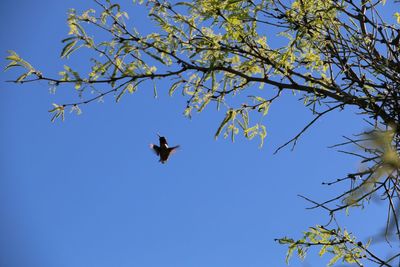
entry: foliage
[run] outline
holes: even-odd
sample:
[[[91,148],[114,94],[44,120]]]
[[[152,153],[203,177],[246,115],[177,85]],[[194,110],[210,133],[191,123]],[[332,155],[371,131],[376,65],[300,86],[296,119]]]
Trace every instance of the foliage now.
[[[138,5],[145,5],[157,31],[146,35],[140,33],[128,23],[128,14],[122,10],[121,5],[107,1],[94,0],[96,8],[79,13],[72,9],[68,15],[69,37],[63,40],[64,46],[60,56],[67,59],[85,47],[98,55],[91,59],[90,72],[84,76],[66,65],[56,78],[45,76],[12,51],[7,58],[10,62],[6,68],[20,67],[25,72],[13,82],[21,83],[47,80],[53,88],[63,84],[72,84],[81,99],[74,103],[54,104],[52,121],[59,117],[64,118],[64,111],[68,106],[79,114],[81,106],[113,94],[117,102],[128,92],[132,95],[143,82],[170,79],[169,95],[181,91],[188,101],[183,114],[189,118],[195,112],[201,112],[211,104],[227,112],[214,136],[222,135],[233,138],[241,132],[249,140],[259,135],[262,144],[267,132],[266,126],[261,123],[261,118],[267,115],[270,107],[283,91],[291,91],[295,94],[300,94],[305,106],[316,116],[294,137],[276,151],[290,144],[294,146],[301,135],[321,117],[332,111],[352,106],[356,107],[372,129],[348,139],[338,146],[354,145],[360,148],[360,153],[341,151],[362,158],[363,169],[326,185],[349,182],[351,188],[339,196],[321,203],[304,197],[318,208],[325,209],[337,226],[330,230],[322,226],[311,227],[300,241],[284,237],[278,241],[289,246],[288,259],[296,249],[302,259],[309,246],[320,246],[320,255],[327,253],[334,255],[328,266],[339,260],[360,265],[367,259],[381,266],[390,266],[400,255],[396,250],[389,259],[380,258],[372,252],[368,246],[361,243],[340,227],[336,219],[336,213],[354,207],[363,207],[373,195],[380,196],[381,201],[387,204],[388,214],[385,236],[395,235],[400,240],[399,214],[400,120],[400,16],[399,10],[388,10],[386,1],[352,0],[292,0],[198,0],[177,2],[157,0],[139,1]],[[94,29],[106,32],[110,39],[98,42],[89,31]],[[94,97],[84,98],[82,94],[100,84],[110,86],[104,91],[97,89]],[[392,11],[391,18],[382,16]],[[250,117],[256,118],[256,122],[250,122]],[[388,241],[388,251],[392,247]]]
[[[322,226],[318,225],[315,227],[310,227],[309,231],[305,232],[303,238],[296,241],[290,238],[282,238],[277,241],[281,244],[287,244],[289,247],[286,259],[287,263],[295,250],[300,258],[304,258],[309,247],[314,246],[320,246],[319,255],[320,257],[327,253],[332,255],[332,257],[327,265],[330,266],[334,264],[341,259],[346,263],[360,263],[361,260],[367,256],[369,244],[362,245],[362,242],[356,242],[354,237],[345,230],[343,232],[340,228],[329,230]]]

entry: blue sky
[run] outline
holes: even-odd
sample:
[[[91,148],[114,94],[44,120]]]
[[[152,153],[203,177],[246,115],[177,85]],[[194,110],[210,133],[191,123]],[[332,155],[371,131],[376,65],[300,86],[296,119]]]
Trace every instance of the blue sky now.
[[[362,130],[366,125],[350,111],[332,114],[322,119],[304,135],[293,153],[286,149],[274,156],[273,151],[297,133],[313,117],[296,98],[287,94],[273,105],[268,116],[264,120],[268,133],[264,148],[258,149],[259,140],[247,141],[239,137],[234,144],[222,138],[214,140],[213,136],[224,114],[211,108],[189,120],[182,115],[186,100],[178,94],[169,98],[162,81],[158,83],[159,98],[153,99],[152,87],[143,87],[133,95],[127,95],[117,104],[109,97],[103,102],[84,106],[82,115],[67,114],[66,122],[51,123],[48,110],[53,102],[59,103],[74,98],[73,88],[65,87],[59,89],[56,94],[49,94],[49,86],[45,83],[27,84],[22,86],[4,82],[17,77],[17,71],[1,72],[0,101],[0,215],[0,266],[17,267],[27,266],[34,267],[126,267],[137,266],[194,267],[285,266],[284,260],[286,249],[272,240],[286,235],[297,237],[309,226],[326,223],[328,219],[325,213],[304,210],[309,205],[296,195],[303,194],[321,201],[340,192],[344,187],[323,187],[320,182],[339,178],[359,167],[359,163],[351,158],[326,147],[342,141],[341,137]],[[2,38],[0,45],[1,67],[5,66],[6,50],[12,49],[45,73],[56,75],[67,62],[58,58],[62,47],[60,40],[66,37],[68,30],[65,22],[68,8],[84,9],[90,7],[90,1],[14,0],[0,2],[0,27]],[[362,235],[385,222],[369,215],[385,214],[373,204],[363,212],[354,209],[352,219],[344,219],[353,233]],[[149,143],[157,141],[157,131],[166,136],[171,145],[180,144],[182,148],[164,166],[148,148]],[[329,262],[328,258],[319,259],[311,254],[304,263],[294,258],[290,266],[320,266]],[[88,63],[76,56],[70,65],[78,67]],[[143,16],[141,11],[131,16],[131,24]]]

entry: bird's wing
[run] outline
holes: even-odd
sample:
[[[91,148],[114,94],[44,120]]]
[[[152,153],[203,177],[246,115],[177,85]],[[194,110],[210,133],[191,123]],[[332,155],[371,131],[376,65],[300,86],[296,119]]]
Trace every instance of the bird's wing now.
[[[168,149],[171,154],[174,154],[180,147],[180,145],[179,145],[169,148]]]
[[[156,145],[152,144],[150,144],[150,148],[152,149],[154,153],[156,153],[157,156],[161,155],[160,154],[160,147]]]

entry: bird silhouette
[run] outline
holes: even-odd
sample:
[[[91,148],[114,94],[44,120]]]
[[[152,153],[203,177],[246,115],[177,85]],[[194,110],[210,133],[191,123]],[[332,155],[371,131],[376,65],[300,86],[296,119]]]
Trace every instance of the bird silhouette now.
[[[169,147],[166,138],[163,136],[159,136],[161,135],[157,134],[159,137],[159,146],[158,146],[154,144],[150,144],[150,148],[156,153],[156,155],[160,157],[159,163],[160,162],[163,164],[167,161],[171,154],[175,153],[176,151],[179,147],[179,145],[173,147]]]

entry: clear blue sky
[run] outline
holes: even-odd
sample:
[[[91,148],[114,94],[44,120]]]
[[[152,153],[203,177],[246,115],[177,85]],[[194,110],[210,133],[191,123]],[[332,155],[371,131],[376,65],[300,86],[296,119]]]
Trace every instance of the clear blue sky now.
[[[286,235],[296,237],[309,226],[326,223],[328,219],[325,213],[304,210],[309,205],[295,195],[303,194],[321,201],[340,192],[341,187],[323,187],[320,182],[336,179],[359,167],[358,161],[326,147],[344,140],[341,135],[349,135],[366,126],[349,111],[330,115],[311,128],[300,141],[294,153],[286,150],[276,155],[271,154],[275,148],[292,137],[311,119],[311,115],[296,98],[288,95],[271,107],[269,116],[264,120],[268,133],[264,148],[258,149],[258,140],[248,141],[238,138],[235,143],[222,139],[214,140],[213,135],[224,115],[211,108],[190,120],[183,117],[185,99],[179,95],[168,97],[162,82],[158,83],[159,97],[154,100],[151,87],[142,87],[135,95],[126,95],[118,105],[110,98],[106,98],[104,103],[96,103],[83,107],[83,115],[68,114],[65,122],[51,123],[48,110],[53,102],[58,103],[74,99],[73,88],[65,87],[50,95],[47,83],[28,84],[21,86],[3,82],[17,77],[17,72],[11,71],[0,74],[0,266],[15,267],[238,267],[284,266],[286,247],[278,245],[272,239]],[[0,54],[1,68],[5,66],[6,50],[12,49],[45,73],[56,75],[67,62],[58,58],[63,44],[59,41],[66,37],[68,30],[65,22],[68,8],[84,9],[90,7],[91,1],[7,0],[0,2],[0,29],[1,33]],[[180,144],[182,148],[163,166],[147,146],[157,140],[157,131],[166,136],[171,145]],[[352,211],[355,216],[347,223],[351,231],[361,235],[385,221],[368,216],[379,211],[370,207],[366,212]],[[311,255],[304,263],[294,258],[290,266],[321,266],[328,262],[328,258],[320,259]],[[76,56],[70,65],[78,68],[88,62]],[[131,17],[130,23],[140,23],[143,14],[136,11]]]

